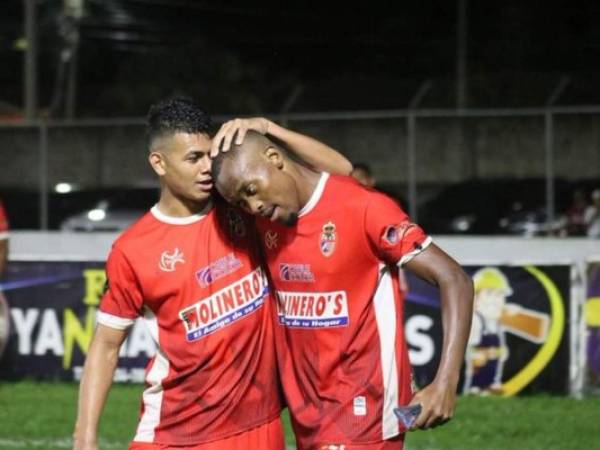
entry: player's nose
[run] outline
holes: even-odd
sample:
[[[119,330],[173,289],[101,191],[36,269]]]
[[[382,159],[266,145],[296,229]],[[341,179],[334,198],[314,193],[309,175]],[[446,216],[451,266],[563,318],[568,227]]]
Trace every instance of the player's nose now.
[[[259,200],[253,199],[248,201],[250,209],[253,214],[261,214],[264,209],[264,203]]]

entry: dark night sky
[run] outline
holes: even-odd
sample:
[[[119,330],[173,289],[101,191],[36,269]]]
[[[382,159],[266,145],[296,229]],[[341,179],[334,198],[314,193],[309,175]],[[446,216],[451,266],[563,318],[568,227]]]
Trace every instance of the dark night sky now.
[[[432,79],[433,89],[424,102],[426,106],[453,106],[456,40],[456,3],[452,1],[388,2],[362,2],[356,6],[329,4],[325,2],[224,2],[169,0],[87,0],[87,12],[81,26],[78,111],[85,115],[143,115],[148,99],[179,92],[200,97],[213,112],[251,112],[278,111],[293,88],[303,88],[293,110],[324,110],[402,108],[423,80]],[[569,75],[572,81],[559,103],[567,104],[600,103],[600,86],[596,85],[600,69],[600,1],[510,1],[496,2],[469,0],[468,32],[469,101],[471,106],[530,106],[542,104],[562,74]],[[22,0],[6,0],[2,5],[0,36],[0,101],[21,104],[21,83],[22,53],[14,49],[14,41],[22,35]],[[57,19],[62,1],[39,1],[40,67],[40,103],[47,106],[52,96],[61,44]]]

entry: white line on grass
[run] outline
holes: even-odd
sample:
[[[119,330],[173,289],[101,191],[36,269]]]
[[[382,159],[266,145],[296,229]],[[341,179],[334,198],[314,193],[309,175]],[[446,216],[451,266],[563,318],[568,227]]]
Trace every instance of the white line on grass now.
[[[73,444],[72,438],[68,438],[47,439],[38,439],[16,438],[12,439],[0,438],[0,448],[8,450],[13,449],[32,447],[46,448],[64,448],[68,449],[72,448]],[[129,447],[130,442],[105,441],[101,440],[99,447],[103,449],[121,449]],[[287,446],[285,450],[295,450],[296,446]]]
[[[0,448],[5,449],[14,449],[31,447],[48,448],[73,448],[73,442],[71,438],[40,439],[20,438],[6,439],[8,438],[0,438]],[[102,441],[100,443],[100,448],[111,448],[120,449],[127,448],[130,442]]]

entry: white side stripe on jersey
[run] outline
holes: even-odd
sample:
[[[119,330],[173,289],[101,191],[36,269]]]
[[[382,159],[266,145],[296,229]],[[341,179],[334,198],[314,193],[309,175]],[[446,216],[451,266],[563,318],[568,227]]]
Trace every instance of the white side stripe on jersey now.
[[[417,255],[426,249],[432,242],[432,239],[429,235],[421,245],[420,248],[418,248],[402,256],[401,260],[396,264],[400,268],[411,260]]]
[[[399,423],[392,409],[398,406],[399,393],[397,360],[396,355],[396,332],[397,328],[396,319],[397,315],[394,291],[390,269],[381,263],[379,267],[380,279],[373,300],[376,320],[380,343],[380,352],[384,394],[382,416],[382,440],[388,439],[399,434]]]
[[[169,374],[170,363],[167,357],[159,347],[154,359],[152,367],[148,373],[145,381],[150,385],[143,393],[144,412],[140,420],[134,440],[138,442],[153,442],[156,428],[160,422],[162,404],[164,392],[162,382]],[[158,346],[158,335],[155,335],[156,331],[156,320],[153,313],[148,309],[143,316]]]
[[[120,330],[124,330],[128,328],[133,325],[135,319],[124,318],[112,315],[98,310],[97,312],[96,319],[97,323],[101,324],[114,329]]]

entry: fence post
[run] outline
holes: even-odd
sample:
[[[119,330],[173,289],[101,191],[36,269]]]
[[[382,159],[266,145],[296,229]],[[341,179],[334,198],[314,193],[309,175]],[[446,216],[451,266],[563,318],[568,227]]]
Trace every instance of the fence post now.
[[[407,151],[408,173],[408,195],[409,215],[414,222],[418,222],[417,193],[416,166],[416,134],[417,130],[416,125],[416,110],[427,93],[428,93],[432,86],[431,80],[425,80],[419,87],[409,102],[409,108],[407,116]]]
[[[39,133],[40,137],[39,144],[39,193],[40,197],[39,201],[40,219],[40,229],[44,231],[48,229],[48,167],[48,124],[43,120],[39,125]]]
[[[550,108],[548,108],[545,113],[545,125],[544,129],[545,133],[545,164],[546,186],[546,222],[548,226],[548,234],[550,234],[552,224],[554,223],[555,211],[554,173],[554,151],[553,114]]]

